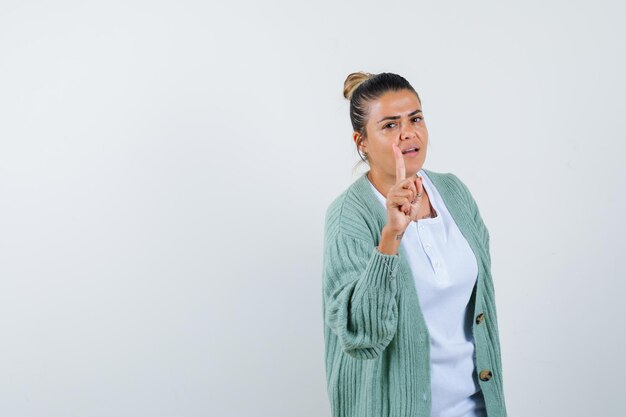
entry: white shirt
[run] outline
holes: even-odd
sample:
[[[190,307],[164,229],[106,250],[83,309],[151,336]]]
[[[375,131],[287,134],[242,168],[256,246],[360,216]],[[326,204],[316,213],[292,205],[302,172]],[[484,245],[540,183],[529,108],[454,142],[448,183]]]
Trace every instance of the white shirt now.
[[[431,359],[430,367],[431,371],[432,417],[486,417],[483,395],[475,373],[475,352],[472,331],[472,312],[467,308],[478,273],[478,265],[474,253],[446,208],[440,195],[424,171],[420,170],[417,174],[423,177],[423,185],[438,216],[411,222],[407,228],[401,242],[406,252],[414,280],[422,312],[429,331]],[[386,207],[386,198],[369,182],[381,203]]]

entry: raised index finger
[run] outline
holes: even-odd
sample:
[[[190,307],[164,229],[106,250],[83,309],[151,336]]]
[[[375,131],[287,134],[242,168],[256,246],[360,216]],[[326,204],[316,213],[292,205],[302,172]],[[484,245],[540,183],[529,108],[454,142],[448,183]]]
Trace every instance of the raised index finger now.
[[[400,181],[405,179],[406,176],[405,165],[402,153],[399,147],[394,143],[392,143],[392,148],[394,153],[396,165],[396,183],[400,182]]]

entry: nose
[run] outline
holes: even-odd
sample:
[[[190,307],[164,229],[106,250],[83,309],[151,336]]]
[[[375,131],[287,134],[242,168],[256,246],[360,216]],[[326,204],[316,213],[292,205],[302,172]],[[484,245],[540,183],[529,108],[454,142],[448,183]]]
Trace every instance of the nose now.
[[[412,139],[416,138],[417,135],[413,128],[409,125],[404,125],[401,129],[401,140]]]

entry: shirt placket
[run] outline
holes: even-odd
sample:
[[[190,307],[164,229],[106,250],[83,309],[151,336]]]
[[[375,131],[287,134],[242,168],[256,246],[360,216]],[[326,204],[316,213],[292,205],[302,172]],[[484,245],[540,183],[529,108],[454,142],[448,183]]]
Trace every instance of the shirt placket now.
[[[422,221],[418,221],[416,224],[418,237],[426,255],[430,262],[436,282],[449,283],[449,278],[448,273],[443,256],[435,240],[435,235],[437,232],[437,228],[441,223],[433,223]]]

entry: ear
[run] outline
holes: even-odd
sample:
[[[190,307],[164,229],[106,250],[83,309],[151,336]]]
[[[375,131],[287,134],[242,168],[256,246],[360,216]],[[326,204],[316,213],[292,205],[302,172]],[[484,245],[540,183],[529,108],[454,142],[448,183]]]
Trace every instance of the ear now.
[[[366,152],[367,151],[366,144],[366,140],[364,137],[360,142],[360,149],[362,152]],[[353,140],[356,146],[357,143],[358,138],[359,139],[361,135],[357,131],[353,132]]]

